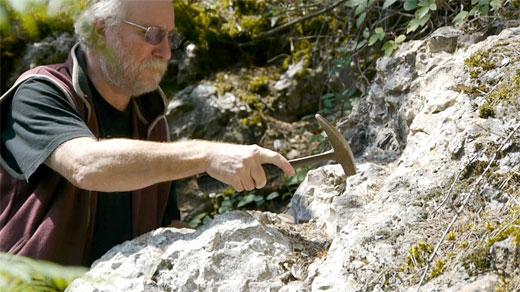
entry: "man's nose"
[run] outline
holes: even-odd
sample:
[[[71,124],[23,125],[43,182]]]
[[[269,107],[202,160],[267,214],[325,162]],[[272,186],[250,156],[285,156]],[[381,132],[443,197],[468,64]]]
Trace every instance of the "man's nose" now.
[[[158,46],[153,52],[153,55],[157,57],[164,58],[162,59],[169,60],[171,57],[171,51],[169,39],[168,37],[165,37]]]

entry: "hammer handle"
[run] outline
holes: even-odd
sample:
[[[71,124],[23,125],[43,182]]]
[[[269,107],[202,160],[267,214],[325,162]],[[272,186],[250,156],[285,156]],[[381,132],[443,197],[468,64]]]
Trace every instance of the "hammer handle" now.
[[[198,181],[199,190],[203,193],[207,194],[212,193],[221,192],[232,187],[206,174],[199,176]],[[334,151],[329,151],[324,153],[291,160],[289,161],[294,168],[297,168],[309,165],[318,162],[325,160],[330,160],[334,158]],[[267,179],[285,174],[282,170],[276,166],[272,164],[263,164]]]

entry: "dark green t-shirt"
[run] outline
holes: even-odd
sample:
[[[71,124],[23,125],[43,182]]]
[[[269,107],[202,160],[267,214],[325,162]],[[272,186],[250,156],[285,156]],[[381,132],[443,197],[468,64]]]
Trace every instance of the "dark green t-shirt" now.
[[[72,106],[57,85],[50,81],[43,79],[33,80],[23,82],[17,90],[7,117],[1,140],[2,144],[0,148],[8,164],[15,170],[22,172],[29,182],[36,182],[45,177],[52,170],[43,163],[59,145],[69,140],[80,137],[95,137],[76,110]],[[132,238],[132,196],[128,191],[118,193],[99,193],[94,230],[94,235],[89,264],[101,256],[114,246]],[[100,138],[131,138],[131,106],[124,112],[119,111],[106,102],[89,82],[94,106],[99,126]],[[177,206],[173,185],[172,186],[166,213],[164,217],[163,225],[168,225],[173,219],[180,220],[180,213]]]

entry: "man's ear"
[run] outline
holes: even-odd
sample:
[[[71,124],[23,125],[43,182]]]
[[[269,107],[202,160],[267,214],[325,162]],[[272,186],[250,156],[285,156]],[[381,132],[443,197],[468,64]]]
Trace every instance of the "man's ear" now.
[[[106,28],[105,21],[103,20],[95,20],[93,26],[93,31],[92,29],[93,38],[92,38],[95,45],[99,48],[104,48],[106,43]]]

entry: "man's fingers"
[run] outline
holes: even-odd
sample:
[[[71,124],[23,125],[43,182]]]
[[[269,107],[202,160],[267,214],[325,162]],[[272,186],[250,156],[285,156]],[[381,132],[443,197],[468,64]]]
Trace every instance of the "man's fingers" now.
[[[255,182],[251,176],[250,173],[242,178],[242,185],[243,185],[245,190],[250,191],[254,190],[255,188]]]
[[[262,166],[254,166],[251,170],[251,177],[253,178],[255,186],[258,189],[263,188],[266,184],[267,180],[265,172]]]
[[[261,154],[260,161],[263,165],[264,164],[270,163],[275,165],[284,171],[285,174],[289,176],[293,176],[295,175],[295,171],[293,167],[286,158],[281,155],[278,153],[268,149],[264,149],[262,156]]]

